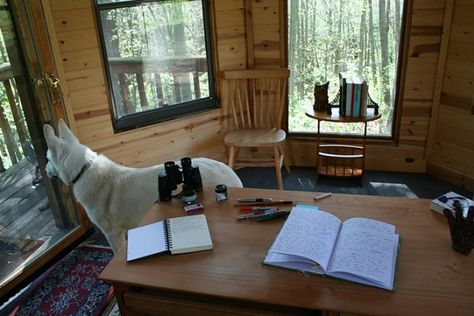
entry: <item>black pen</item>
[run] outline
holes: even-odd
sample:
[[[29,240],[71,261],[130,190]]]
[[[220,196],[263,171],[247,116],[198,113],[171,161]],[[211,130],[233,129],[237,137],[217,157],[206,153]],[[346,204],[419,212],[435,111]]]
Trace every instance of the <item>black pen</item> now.
[[[265,205],[269,205],[288,204],[295,204],[296,202],[297,201],[287,200],[271,200],[273,201],[269,201],[265,202],[266,201],[258,202],[239,202],[239,201],[235,204],[236,206],[245,205],[252,205],[256,206]]]
[[[271,198],[238,198],[237,201],[239,203],[245,203],[262,202],[270,202],[274,200]]]
[[[287,210],[281,210],[272,213],[263,215],[256,218],[255,217],[256,221],[266,221],[274,219],[289,216],[287,215],[291,212]]]

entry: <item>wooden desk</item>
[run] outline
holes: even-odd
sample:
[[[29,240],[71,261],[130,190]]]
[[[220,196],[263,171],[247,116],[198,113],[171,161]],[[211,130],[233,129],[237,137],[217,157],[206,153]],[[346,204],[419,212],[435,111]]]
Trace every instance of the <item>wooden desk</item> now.
[[[396,225],[396,230],[402,237],[396,279],[396,290],[392,292],[340,280],[313,275],[304,276],[294,271],[267,266],[260,264],[283,223],[282,219],[265,222],[236,222],[235,217],[238,213],[232,202],[236,197],[267,197],[293,199],[300,203],[313,204],[313,193],[303,192],[249,189],[229,189],[229,200],[217,203],[213,191],[200,193],[200,199],[204,206],[214,244],[214,250],[180,255],[160,255],[128,263],[125,258],[126,252],[123,247],[101,274],[101,278],[111,281],[114,286],[122,315],[136,314],[167,315],[311,315],[316,310],[377,315],[471,315],[474,310],[474,255],[465,256],[452,251],[447,222],[445,218],[429,210],[429,200],[335,194],[316,203],[323,209],[331,212],[343,220],[351,217],[364,216],[385,221]],[[185,215],[181,201],[161,202],[149,212],[143,223],[148,223],[168,217]]]

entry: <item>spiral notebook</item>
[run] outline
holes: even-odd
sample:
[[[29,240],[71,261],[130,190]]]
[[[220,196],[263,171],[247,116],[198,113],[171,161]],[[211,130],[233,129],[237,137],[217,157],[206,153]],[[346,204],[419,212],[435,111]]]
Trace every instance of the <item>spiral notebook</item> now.
[[[213,249],[213,245],[206,218],[204,214],[197,215],[171,218],[143,226],[128,230],[127,247],[127,261],[131,261],[157,254],[169,252],[172,254],[179,254]]]

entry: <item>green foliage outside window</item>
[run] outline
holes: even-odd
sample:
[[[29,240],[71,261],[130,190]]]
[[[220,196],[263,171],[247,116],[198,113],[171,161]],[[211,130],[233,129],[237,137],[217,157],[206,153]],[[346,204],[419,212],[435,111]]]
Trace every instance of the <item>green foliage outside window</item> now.
[[[14,35],[10,29],[5,26],[9,24],[2,24],[0,30],[0,119],[0,172],[9,168],[24,156],[22,149],[22,144],[17,126],[24,126],[25,122],[24,114],[22,110],[21,103],[17,90],[15,81],[7,48],[7,43],[14,43]],[[9,11],[0,11],[0,19],[6,21],[10,20]],[[10,103],[5,86],[8,84],[13,95],[13,104]],[[14,117],[12,110],[14,106],[19,116],[16,123]],[[0,1],[0,6],[5,5]]]
[[[209,77],[211,66],[209,37],[206,33],[207,1],[202,0],[182,1],[120,1],[98,0],[97,6],[104,49],[104,55],[108,69],[109,81],[113,95],[114,113],[117,121],[147,111],[153,111],[139,116],[141,121],[136,121],[132,124],[142,125],[217,106],[213,98],[212,83]],[[134,127],[127,123],[125,128]],[[156,116],[155,120],[150,118]]]
[[[379,136],[391,136],[394,117],[398,55],[399,55],[403,0],[288,0],[288,56],[291,73],[289,87],[289,115],[288,119],[290,132],[315,132],[316,121],[305,116],[305,109],[314,103],[313,91],[315,83],[320,84],[330,81],[329,100],[335,100],[339,89],[338,72],[346,72],[352,75],[360,75],[368,82],[370,97],[380,105],[381,119],[368,124],[368,134]],[[321,130],[325,133],[348,134],[355,133],[360,134],[362,130],[361,124],[332,124],[324,123]]]

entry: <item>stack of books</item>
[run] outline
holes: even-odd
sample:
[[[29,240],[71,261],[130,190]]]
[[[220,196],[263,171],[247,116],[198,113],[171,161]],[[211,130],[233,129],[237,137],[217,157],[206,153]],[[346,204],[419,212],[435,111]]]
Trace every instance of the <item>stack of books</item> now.
[[[358,76],[351,76],[347,74],[343,73],[339,73],[340,85],[340,113],[342,116],[355,117],[367,117],[368,93],[368,84],[362,77]]]

